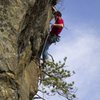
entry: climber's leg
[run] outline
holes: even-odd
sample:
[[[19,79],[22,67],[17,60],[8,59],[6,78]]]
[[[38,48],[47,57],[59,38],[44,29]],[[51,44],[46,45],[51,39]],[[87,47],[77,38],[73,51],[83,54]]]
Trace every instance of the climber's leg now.
[[[47,40],[47,42],[44,49],[43,54],[43,61],[46,61],[48,58],[48,52],[49,48],[52,43],[49,43]]]

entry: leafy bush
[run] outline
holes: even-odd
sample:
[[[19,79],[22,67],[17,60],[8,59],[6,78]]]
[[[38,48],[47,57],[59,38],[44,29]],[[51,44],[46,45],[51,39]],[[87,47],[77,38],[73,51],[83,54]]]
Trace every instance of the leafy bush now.
[[[66,70],[65,66],[66,60],[68,58],[64,58],[64,62],[62,64],[60,61],[57,63],[56,64],[53,60],[52,62],[49,61],[45,63],[45,68],[41,71],[43,72],[43,76],[42,85],[45,87],[40,91],[48,95],[53,95],[58,94],[66,98],[68,99],[66,100],[71,100],[76,97],[75,95],[74,86],[74,82],[69,83],[68,84],[66,79],[69,77],[71,77],[72,74],[74,74],[74,72],[71,73],[70,71]]]

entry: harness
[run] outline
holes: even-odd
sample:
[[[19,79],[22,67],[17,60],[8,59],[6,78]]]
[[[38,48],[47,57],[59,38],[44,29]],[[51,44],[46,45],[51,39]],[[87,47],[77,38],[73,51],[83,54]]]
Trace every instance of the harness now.
[[[54,34],[50,34],[48,38],[48,42],[51,43],[55,43],[60,41],[60,36],[58,36]]]

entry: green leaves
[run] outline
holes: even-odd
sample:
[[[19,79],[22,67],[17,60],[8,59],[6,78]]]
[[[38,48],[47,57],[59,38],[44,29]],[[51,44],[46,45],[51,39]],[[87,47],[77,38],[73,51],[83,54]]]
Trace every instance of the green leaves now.
[[[45,87],[47,94],[47,95],[51,93],[51,94],[55,94],[57,93],[62,96],[68,99],[69,100],[71,100],[76,97],[74,93],[75,93],[74,90],[74,82],[68,83],[67,82],[67,78],[71,77],[71,75],[75,73],[73,70],[72,74],[70,71],[66,70],[66,66],[65,64],[67,59],[65,56],[64,61],[62,64],[60,61],[58,63],[52,62],[47,62],[46,65],[46,69],[45,67],[43,71],[45,76],[42,82],[42,83]],[[49,89],[49,93],[47,92]]]

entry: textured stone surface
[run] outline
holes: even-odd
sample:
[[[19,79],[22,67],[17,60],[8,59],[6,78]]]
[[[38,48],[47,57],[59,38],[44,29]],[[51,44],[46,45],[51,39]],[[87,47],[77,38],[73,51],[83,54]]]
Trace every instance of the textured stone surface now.
[[[44,40],[46,36],[49,23],[51,16],[51,5],[50,5],[53,0],[0,0],[0,100],[32,100],[32,99],[30,95],[31,94],[35,95],[37,91],[38,86],[39,74],[38,58],[40,57],[42,48],[43,46]]]

